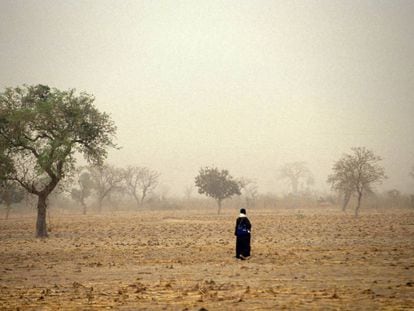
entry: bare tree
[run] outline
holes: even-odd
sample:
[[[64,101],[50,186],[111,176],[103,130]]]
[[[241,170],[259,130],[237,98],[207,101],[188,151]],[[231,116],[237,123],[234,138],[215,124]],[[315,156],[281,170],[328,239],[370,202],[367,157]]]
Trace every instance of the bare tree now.
[[[343,194],[342,209],[342,211],[345,211],[347,207],[352,196],[352,188],[346,188],[341,192],[339,193]]]
[[[390,206],[394,208],[394,207],[398,207],[402,204],[401,203],[402,196],[400,191],[396,189],[391,189],[386,192],[386,195],[389,201]]]
[[[4,203],[6,207],[6,211],[5,220],[7,220],[11,209],[11,205],[14,203],[18,203],[24,199],[24,194],[25,194],[22,188],[18,186],[18,184],[14,182],[5,180],[0,182],[0,204]]]
[[[253,207],[255,206],[258,195],[258,188],[256,182],[250,179],[245,178],[241,178],[239,181],[241,192],[244,196],[245,197],[246,205],[248,208]]]
[[[386,178],[384,168],[377,163],[382,160],[380,157],[375,155],[372,151],[368,150],[364,147],[359,147],[355,148],[351,148],[353,154],[344,154],[343,157],[336,162],[333,167],[333,174],[329,175],[328,180],[333,190],[345,191],[346,195],[350,195],[355,192],[357,196],[357,206],[355,210],[355,216],[358,216],[359,211],[362,199],[364,193],[371,192],[373,184],[382,182]]]
[[[308,177],[307,177],[305,182],[306,186],[306,192],[310,192],[312,187],[315,185],[315,180],[312,174],[309,174]]]
[[[331,185],[331,189],[339,193],[340,196],[342,196],[342,211],[345,211],[348,204],[354,192],[354,185],[350,176],[350,171],[347,167],[347,164],[343,158],[335,163],[334,169],[335,173],[328,176],[327,182]]]
[[[151,193],[158,185],[159,179],[160,174],[156,171],[150,169],[146,167],[136,167],[130,166],[124,170],[124,178],[126,187],[126,191],[135,199],[138,207],[142,206],[147,195]]]
[[[278,178],[282,180],[287,180],[290,184],[293,195],[297,195],[300,183],[305,183],[311,185],[313,180],[312,175],[310,171],[307,166],[306,162],[290,162],[292,163],[287,163],[280,168]]]
[[[86,215],[87,210],[87,206],[85,201],[92,193],[92,192],[94,185],[90,172],[84,169],[85,168],[80,168],[77,172],[75,179],[78,187],[77,188],[73,187],[70,192],[72,199],[73,199],[82,205],[83,209],[83,215]]]
[[[113,166],[109,165],[103,165],[101,166],[91,166],[87,168],[89,172],[93,183],[93,187],[96,193],[98,205],[98,211],[101,212],[104,199],[109,197],[112,192],[120,188],[122,184],[124,177],[122,170]]]

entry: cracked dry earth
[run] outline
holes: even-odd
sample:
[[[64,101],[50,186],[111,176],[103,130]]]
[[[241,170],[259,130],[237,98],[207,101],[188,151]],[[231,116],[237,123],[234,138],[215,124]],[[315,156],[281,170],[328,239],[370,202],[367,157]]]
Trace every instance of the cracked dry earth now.
[[[383,213],[365,212],[358,219],[334,210],[273,211],[251,209],[248,214],[253,225],[252,258],[245,262],[234,258],[234,238],[233,234],[236,211],[227,210],[223,215],[213,215],[207,211],[190,212],[174,211],[127,213],[97,215],[52,215],[52,231],[48,239],[40,240],[33,237],[35,216],[14,218],[0,221],[0,310],[46,310],[68,309],[87,310],[105,309],[136,310],[239,310],[317,309],[330,310],[391,310],[414,309],[414,212],[409,210]]]

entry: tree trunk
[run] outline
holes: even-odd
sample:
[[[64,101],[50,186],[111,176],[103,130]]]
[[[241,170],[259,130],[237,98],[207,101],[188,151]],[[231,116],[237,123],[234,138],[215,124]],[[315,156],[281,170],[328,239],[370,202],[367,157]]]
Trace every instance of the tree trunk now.
[[[6,211],[5,220],[8,220],[10,211],[11,209],[11,205],[6,203]]]
[[[83,200],[82,199],[81,204],[83,208],[83,215],[86,215],[87,211],[87,206]]]
[[[351,197],[351,193],[349,192],[345,192],[343,201],[342,210],[343,211],[345,212],[347,206],[349,202]]]
[[[217,200],[218,208],[218,214],[220,214],[222,205],[222,200]]]
[[[359,192],[358,195],[358,201],[357,206],[355,210],[355,217],[358,217],[359,213],[359,211],[361,204],[362,196],[362,192]]]
[[[47,230],[46,217],[46,213],[47,205],[46,203],[47,195],[42,194],[38,196],[37,213],[36,233],[36,237],[40,238],[44,238],[48,236]]]
[[[140,208],[141,206],[141,202],[138,196],[134,193],[133,192],[133,196],[137,204],[137,208]]]
[[[11,190],[8,190],[6,189],[3,194],[3,200],[6,206],[6,211],[5,220],[8,220],[9,214],[11,208],[12,198]]]
[[[140,202],[140,206],[142,207],[144,203],[144,200],[146,196],[146,190],[143,190]]]

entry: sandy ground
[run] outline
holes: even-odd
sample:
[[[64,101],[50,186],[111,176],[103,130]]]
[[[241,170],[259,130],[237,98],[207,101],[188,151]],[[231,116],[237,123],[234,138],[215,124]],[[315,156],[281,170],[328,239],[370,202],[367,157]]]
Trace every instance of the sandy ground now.
[[[67,215],[51,216],[52,232],[47,240],[34,239],[34,217],[13,217],[7,221],[0,220],[0,309],[8,310],[25,309],[51,310],[62,309],[91,310],[95,309],[148,310],[276,310],[280,309],[367,310],[387,310],[414,309],[414,213],[407,210],[384,213],[366,213],[356,220],[351,214],[345,215],[338,211],[280,211],[250,210],[248,215],[253,225],[252,256],[247,262],[234,259],[234,226],[236,211],[227,211],[222,216],[200,211],[194,212],[174,211],[107,214],[98,216]]]

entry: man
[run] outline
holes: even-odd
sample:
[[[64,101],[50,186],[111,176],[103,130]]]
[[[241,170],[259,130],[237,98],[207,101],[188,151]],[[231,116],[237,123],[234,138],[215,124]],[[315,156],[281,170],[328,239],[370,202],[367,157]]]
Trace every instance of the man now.
[[[236,221],[235,233],[236,237],[236,258],[244,260],[249,258],[251,249],[250,245],[251,237],[251,224],[249,220],[246,215],[246,211],[243,207],[240,211],[240,214]]]

